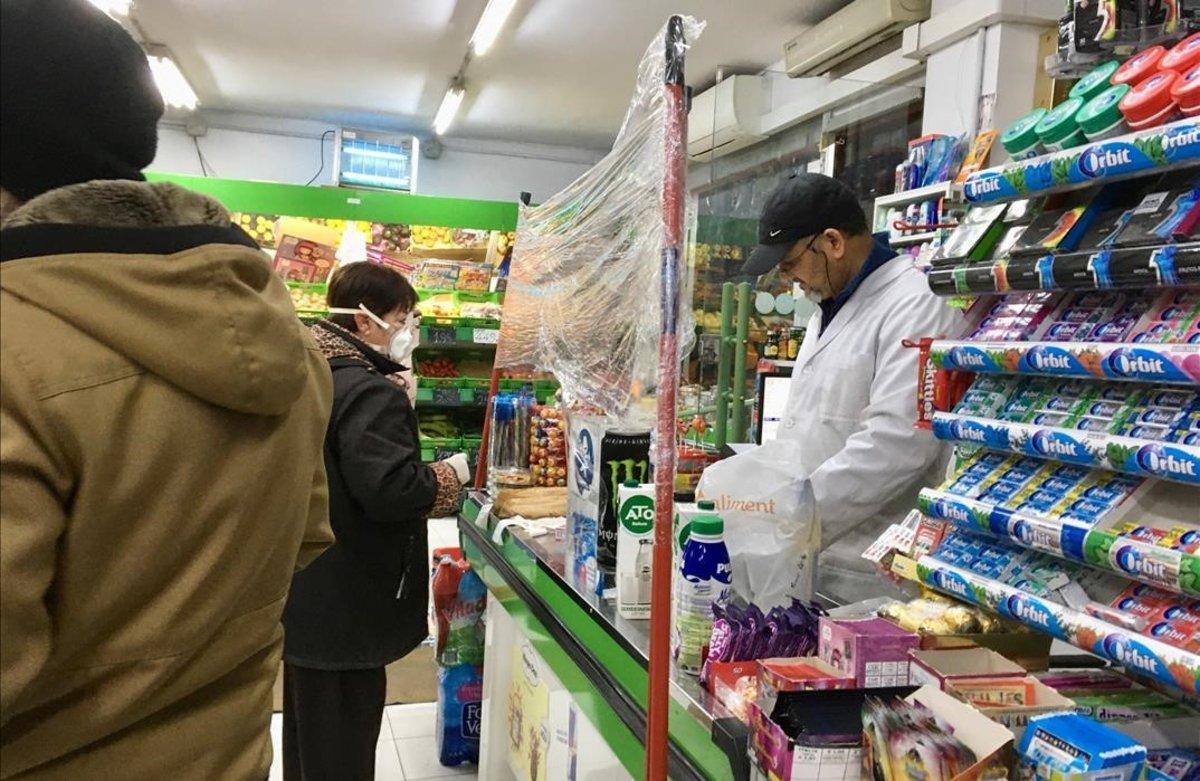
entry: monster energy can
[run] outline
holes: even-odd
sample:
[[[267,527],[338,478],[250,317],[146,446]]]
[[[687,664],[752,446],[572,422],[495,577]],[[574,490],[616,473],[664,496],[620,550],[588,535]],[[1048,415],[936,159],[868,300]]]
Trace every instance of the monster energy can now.
[[[617,558],[618,520],[618,488],[627,480],[634,480],[643,485],[651,481],[650,458],[650,431],[620,431],[610,430],[605,433],[600,445],[599,472],[600,506],[597,548],[597,561],[601,570],[610,573],[615,571]]]

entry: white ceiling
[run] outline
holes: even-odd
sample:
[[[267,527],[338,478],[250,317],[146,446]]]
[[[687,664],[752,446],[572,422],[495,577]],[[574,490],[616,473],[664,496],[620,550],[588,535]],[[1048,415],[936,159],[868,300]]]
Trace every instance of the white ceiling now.
[[[426,133],[450,77],[457,71],[486,0],[135,0],[135,16],[149,41],[169,46],[199,95],[202,107]],[[629,102],[637,59],[670,13],[688,13],[708,22],[707,29],[688,54],[687,82],[700,88],[711,84],[718,65],[737,73],[759,70],[781,58],[783,44],[848,0],[521,0],[492,49],[467,67],[467,100],[447,136],[607,149]]]

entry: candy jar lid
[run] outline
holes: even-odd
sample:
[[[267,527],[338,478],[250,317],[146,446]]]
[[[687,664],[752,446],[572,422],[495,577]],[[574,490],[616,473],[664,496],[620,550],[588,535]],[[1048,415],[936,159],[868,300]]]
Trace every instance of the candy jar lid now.
[[[1135,86],[1155,73],[1159,69],[1161,60],[1166,54],[1166,49],[1160,45],[1156,45],[1142,51],[1132,57],[1119,67],[1112,77],[1112,84],[1120,84],[1125,83]]]
[[[1120,109],[1131,125],[1140,125],[1168,110],[1176,104],[1171,94],[1172,88],[1182,77],[1174,71],[1161,71],[1133,88],[1120,102]]]
[[[1088,102],[1080,111],[1076,117],[1079,125],[1089,136],[1100,133],[1123,119],[1119,105],[1121,101],[1132,89],[1126,84],[1119,84],[1108,88]]]
[[[1200,63],[1200,33],[1195,33],[1182,40],[1164,55],[1159,65],[1160,69],[1168,69],[1183,73]]]
[[[1172,97],[1184,111],[1194,112],[1200,108],[1200,63],[1189,69],[1183,76],[1175,81],[1171,89]]]
[[[1062,102],[1051,110],[1036,127],[1036,132],[1043,142],[1051,145],[1069,137],[1078,130],[1077,114],[1084,105],[1084,101],[1076,96]]]
[[[1092,100],[1106,90],[1111,84],[1111,78],[1121,65],[1117,60],[1111,60],[1094,68],[1079,80],[1070,90],[1069,97],[1081,97],[1086,101]]]
[[[1015,154],[1023,151],[1039,141],[1039,137],[1036,131],[1036,127],[1048,113],[1046,109],[1039,107],[1012,123],[1001,136],[1001,143],[1010,154]]]

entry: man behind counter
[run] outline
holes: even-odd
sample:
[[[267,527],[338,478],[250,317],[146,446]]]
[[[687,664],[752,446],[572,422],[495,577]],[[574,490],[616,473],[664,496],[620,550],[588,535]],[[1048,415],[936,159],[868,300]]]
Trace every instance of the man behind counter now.
[[[818,304],[797,357],[779,437],[802,443],[801,461],[795,467],[811,481],[813,501],[804,511],[821,524],[821,551],[818,561],[818,593],[843,604],[882,594],[884,583],[861,553],[886,527],[903,519],[914,506],[919,487],[937,482],[950,450],[928,432],[914,428],[918,351],[902,346],[902,340],[959,333],[963,318],[929,290],[924,274],[870,234],[867,219],[852,190],[836,180],[820,174],[800,173],[787,178],[770,196],[759,221],[759,242],[741,272],[756,277],[778,268],[782,277],[799,285],[806,297]]]

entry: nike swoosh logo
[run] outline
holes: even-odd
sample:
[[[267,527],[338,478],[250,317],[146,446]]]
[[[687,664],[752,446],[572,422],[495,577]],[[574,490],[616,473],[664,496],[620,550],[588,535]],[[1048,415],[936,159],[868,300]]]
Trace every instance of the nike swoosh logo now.
[[[778,229],[780,230],[771,231],[768,233],[769,237],[774,237],[782,233],[782,229]]]

